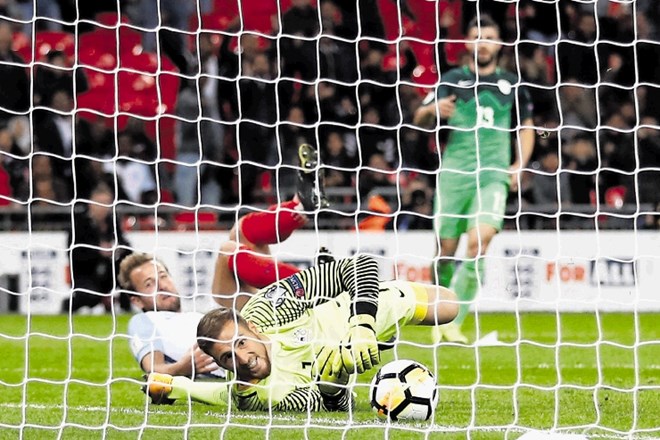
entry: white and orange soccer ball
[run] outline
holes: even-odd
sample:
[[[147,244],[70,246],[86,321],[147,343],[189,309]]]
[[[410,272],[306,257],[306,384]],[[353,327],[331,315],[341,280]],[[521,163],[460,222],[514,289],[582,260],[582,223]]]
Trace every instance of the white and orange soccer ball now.
[[[370,404],[380,419],[389,419],[393,421],[404,420],[412,420],[425,421],[432,417],[436,407],[438,398],[435,378],[427,367],[417,362],[410,360],[397,360],[384,365],[373,378],[370,390]]]

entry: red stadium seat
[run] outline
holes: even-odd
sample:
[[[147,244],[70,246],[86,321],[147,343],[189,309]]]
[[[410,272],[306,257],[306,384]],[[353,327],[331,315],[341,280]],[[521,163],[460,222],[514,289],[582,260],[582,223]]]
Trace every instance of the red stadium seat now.
[[[197,228],[200,229],[217,229],[218,217],[217,213],[213,212],[193,211],[195,212],[182,212],[174,216],[174,221],[178,230],[193,230]]]

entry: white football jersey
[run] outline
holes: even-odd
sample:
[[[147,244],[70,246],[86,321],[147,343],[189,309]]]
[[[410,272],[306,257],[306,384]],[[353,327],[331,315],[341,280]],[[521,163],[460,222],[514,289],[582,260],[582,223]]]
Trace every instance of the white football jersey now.
[[[188,312],[151,311],[143,313],[138,313],[130,319],[128,329],[131,351],[139,364],[147,354],[158,351],[164,354],[166,362],[173,363],[181,359],[193,346],[196,342],[197,325],[204,314],[197,312]],[[225,371],[220,368],[210,374],[218,377],[225,377]]]

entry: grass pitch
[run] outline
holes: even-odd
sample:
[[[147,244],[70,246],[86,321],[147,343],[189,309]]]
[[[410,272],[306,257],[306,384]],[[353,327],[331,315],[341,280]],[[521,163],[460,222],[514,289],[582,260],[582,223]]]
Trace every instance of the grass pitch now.
[[[406,328],[396,349],[383,354],[383,363],[396,357],[414,359],[428,365],[438,376],[440,399],[434,423],[379,423],[368,404],[367,389],[374,372],[361,376],[356,410],[351,414],[296,414],[238,413],[223,408],[180,402],[171,406],[151,406],[140,390],[141,372],[131,356],[126,335],[128,316],[32,316],[3,315],[0,319],[0,439],[136,439],[221,438],[234,439],[375,439],[379,438],[408,439],[436,438],[515,439],[531,429],[587,434],[588,438],[660,438],[660,315],[656,314],[580,314],[482,314],[478,320],[479,336],[497,329],[504,346],[482,347],[447,345],[433,346],[429,328]],[[474,321],[466,322],[467,332],[474,340],[477,326]]]

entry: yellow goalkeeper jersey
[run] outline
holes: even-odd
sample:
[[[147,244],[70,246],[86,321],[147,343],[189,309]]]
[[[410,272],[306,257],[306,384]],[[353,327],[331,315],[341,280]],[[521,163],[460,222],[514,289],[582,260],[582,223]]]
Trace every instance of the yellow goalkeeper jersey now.
[[[259,330],[270,339],[271,374],[257,383],[239,383],[232,388],[232,398],[239,409],[248,410],[316,411],[325,409],[348,410],[351,404],[349,392],[344,393],[336,400],[328,401],[327,397],[321,394],[314,382],[313,363],[316,355],[325,344],[339,342],[348,331],[348,321],[353,311],[362,309],[364,302],[377,306],[376,323],[376,334],[379,341],[386,342],[402,325],[422,319],[427,308],[420,309],[419,304],[426,304],[425,289],[416,283],[393,281],[378,283],[376,262],[370,258],[359,257],[326,264],[306,270],[264,289],[253,296],[243,309],[242,316],[256,325]],[[359,296],[354,295],[357,288],[361,291]]]

